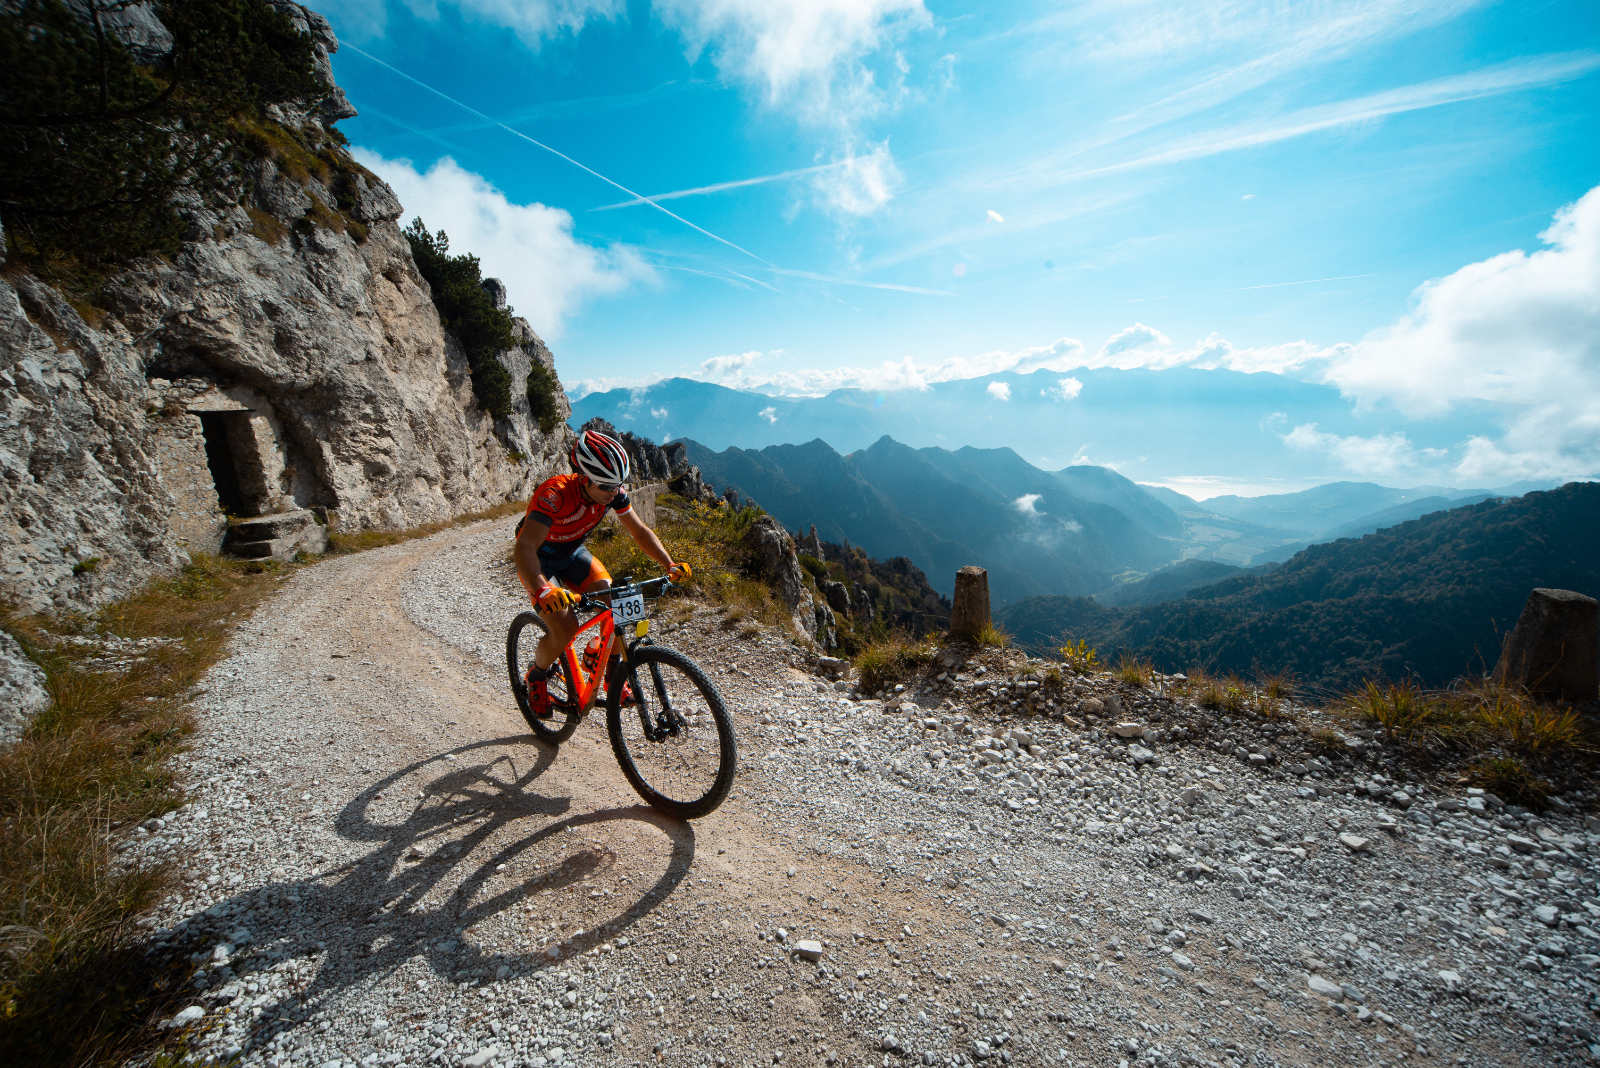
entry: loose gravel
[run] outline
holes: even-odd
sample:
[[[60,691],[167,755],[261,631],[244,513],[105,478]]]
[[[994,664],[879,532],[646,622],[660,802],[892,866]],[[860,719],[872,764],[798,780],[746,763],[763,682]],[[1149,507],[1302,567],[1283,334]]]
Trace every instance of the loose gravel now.
[[[733,795],[713,816],[683,825],[640,806],[616,767],[598,715],[558,750],[533,741],[504,684],[503,630],[525,601],[508,560],[509,524],[496,521],[301,569],[235,638],[233,654],[208,676],[186,776],[193,800],[120,844],[127,859],[170,854],[184,866],[183,885],[150,922],[157,950],[191,954],[194,1002],[166,1025],[187,1029],[192,1060],[282,1066],[638,1064],[1071,1065],[1579,1064],[1595,1059],[1598,837],[1574,814],[1531,817],[1476,794],[1443,795],[1408,782],[1361,738],[1328,755],[1280,722],[1218,714],[1101,676],[1077,680],[1047,701],[1018,654],[947,651],[936,673],[883,702],[817,677],[785,635],[735,638],[710,610],[665,606],[656,636],[705,665],[735,712],[742,762]]]

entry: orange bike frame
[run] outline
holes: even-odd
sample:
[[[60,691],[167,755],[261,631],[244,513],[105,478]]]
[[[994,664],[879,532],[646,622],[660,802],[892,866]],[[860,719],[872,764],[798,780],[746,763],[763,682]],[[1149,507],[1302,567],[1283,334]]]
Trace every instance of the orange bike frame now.
[[[580,627],[562,654],[569,670],[569,677],[574,680],[575,692],[573,696],[580,712],[587,713],[592,707],[609,664],[615,629],[612,613],[608,608]],[[602,653],[597,662],[596,670],[591,674],[584,674],[578,650],[586,643],[580,640],[587,631],[596,626],[600,628],[600,636],[602,643]]]

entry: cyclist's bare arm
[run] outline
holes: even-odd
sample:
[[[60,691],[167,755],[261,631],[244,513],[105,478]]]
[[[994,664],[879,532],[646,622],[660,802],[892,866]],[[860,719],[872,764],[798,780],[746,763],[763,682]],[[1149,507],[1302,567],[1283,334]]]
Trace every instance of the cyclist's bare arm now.
[[[632,537],[643,552],[667,570],[671,569],[674,562],[655,532],[648,526],[646,526],[631,509],[627,512],[617,515],[617,520]]]
[[[514,545],[513,557],[519,577],[531,598],[546,584],[536,553],[549,535],[550,527],[530,515],[522,524]]]

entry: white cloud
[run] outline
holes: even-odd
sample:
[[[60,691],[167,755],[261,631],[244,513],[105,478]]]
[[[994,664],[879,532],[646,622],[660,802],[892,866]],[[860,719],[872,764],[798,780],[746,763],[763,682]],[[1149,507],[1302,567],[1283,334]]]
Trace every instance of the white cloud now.
[[[408,159],[389,160],[360,147],[351,150],[356,159],[391,185],[405,207],[404,219],[420,216],[431,231],[445,230],[453,253],[471,252],[481,260],[484,277],[499,277],[506,283],[511,304],[547,341],[559,336],[565,320],[589,297],[616,292],[639,280],[654,279],[654,272],[630,247],[615,245],[601,249],[574,238],[572,217],[566,211],[537,203],[515,204],[481,176],[463,169],[451,157],[443,157],[421,174]]]
[[[1392,326],[1331,355],[1325,378],[1363,405],[1389,402],[1415,418],[1442,414],[1463,403],[1488,402],[1505,413],[1506,431],[1500,443],[1481,436],[1470,441],[1456,471],[1466,481],[1479,483],[1524,477],[1560,478],[1600,473],[1600,186],[1561,210],[1540,237],[1548,247],[1529,254],[1519,250],[1498,255],[1427,283],[1415,290],[1412,310]]]
[[[1296,449],[1328,452],[1344,467],[1361,476],[1388,477],[1398,475],[1423,463],[1437,461],[1447,455],[1444,449],[1416,449],[1404,433],[1381,433],[1367,437],[1338,435],[1319,431],[1315,422],[1296,427],[1284,437],[1285,443]]]
[[[659,420],[664,420],[669,417],[669,412],[667,408],[662,407],[660,408],[651,408],[651,416]]]
[[[1040,392],[1042,396],[1062,401],[1067,401],[1075,399],[1082,393],[1083,383],[1075,377],[1061,378],[1056,385]]]
[[[703,361],[700,368],[700,374],[714,380],[720,380],[726,378],[735,372],[740,371],[764,355],[758,350],[752,350],[741,354],[716,357]]]
[[[644,376],[600,376],[563,382],[563,388],[571,400],[578,400],[592,393],[602,393],[617,389],[628,389],[638,391],[663,380],[665,376],[659,372]]]
[[[886,142],[870,146],[869,151],[861,155],[856,154],[853,145],[847,145],[841,158],[828,167],[815,173],[812,183],[825,207],[844,215],[863,216],[878,210],[892,198],[895,188],[900,184],[901,176]]]
[[[625,14],[625,0],[455,0],[443,4],[438,0],[404,0],[405,5],[419,18],[437,22],[442,6],[455,7],[468,20],[511,28],[528,47],[536,50],[545,39],[565,33],[577,33],[589,19],[615,19]],[[322,0],[316,5],[318,10],[359,35],[381,36],[387,29],[387,0]]]
[[[707,49],[723,75],[760,87],[769,105],[794,105],[810,121],[845,126],[892,103],[904,76],[904,61],[892,45],[911,30],[931,27],[932,19],[921,0],[657,0],[656,11],[665,23],[683,33],[692,57]]]
[[[777,411],[774,406],[769,406],[757,413],[758,417],[767,419],[770,424],[775,424],[778,420]]]
[[[989,384],[986,391],[989,396],[1001,401],[1009,401],[1011,398],[1011,388],[1008,383],[1001,381],[996,381]]]
[[[1012,504],[1014,508],[1026,515],[1039,515],[1036,505],[1038,501],[1042,499],[1042,494],[1025,494],[1014,500]]]

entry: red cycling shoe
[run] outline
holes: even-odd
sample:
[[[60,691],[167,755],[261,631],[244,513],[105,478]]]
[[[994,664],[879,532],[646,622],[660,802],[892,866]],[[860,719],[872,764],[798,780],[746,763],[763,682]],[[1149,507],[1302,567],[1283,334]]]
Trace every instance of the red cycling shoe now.
[[[548,691],[547,678],[532,679],[525,676],[524,680],[527,687],[529,705],[536,718],[547,719],[553,717],[553,699]],[[529,674],[535,669],[530,667]]]

